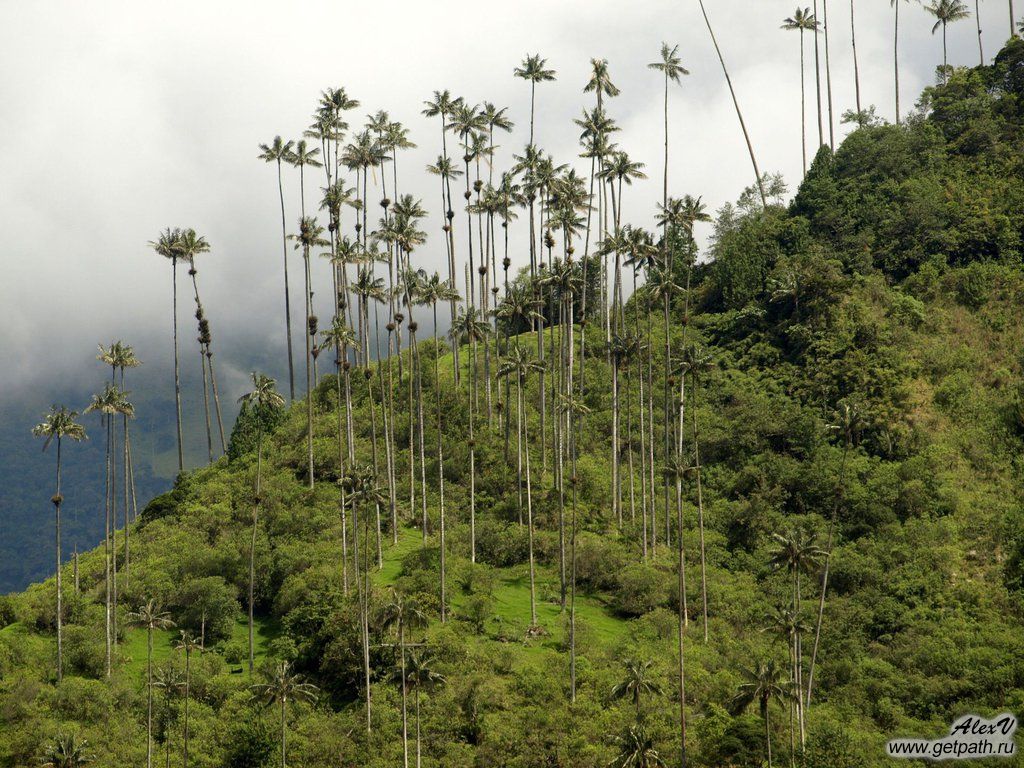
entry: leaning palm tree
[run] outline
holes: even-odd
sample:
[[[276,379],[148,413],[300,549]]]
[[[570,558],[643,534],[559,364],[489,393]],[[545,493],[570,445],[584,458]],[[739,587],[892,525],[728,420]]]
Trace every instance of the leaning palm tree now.
[[[39,763],[44,768],[78,768],[94,762],[94,756],[87,755],[85,751],[88,744],[87,740],[80,740],[73,734],[59,733],[47,747],[45,752]]]
[[[316,699],[318,690],[317,686],[302,681],[301,676],[292,672],[288,661],[283,661],[265,675],[265,681],[251,686],[254,697],[261,699],[266,706],[280,705],[281,768],[286,768],[286,758],[287,750],[286,741],[287,707],[289,701],[302,702],[312,702]]]
[[[661,695],[662,690],[659,684],[651,678],[650,672],[654,662],[634,659],[628,659],[624,662],[625,676],[611,689],[610,696],[612,700],[630,699],[636,709],[637,720],[639,721],[641,714],[641,705],[644,697]]]
[[[202,650],[200,642],[193,634],[185,630],[181,630],[179,638],[175,643],[175,648],[184,652],[185,656],[185,666],[183,686],[184,700],[183,764],[184,768],[188,768],[189,760],[189,714],[191,671],[191,654]]]
[[[768,768],[772,767],[771,734],[769,708],[772,702],[782,703],[792,695],[790,685],[785,679],[785,670],[778,666],[774,660],[758,663],[755,669],[742,669],[746,681],[740,685],[738,693],[732,700],[732,711],[737,714],[748,708],[752,704],[756,702],[765,727],[766,749]]]
[[[624,733],[614,739],[619,751],[615,758],[608,764],[608,768],[664,768],[666,764],[657,749],[653,738],[642,724],[638,723],[628,727]]]
[[[252,372],[253,390],[239,398],[239,402],[250,409],[257,424],[257,461],[250,547],[249,552],[248,617],[249,669],[251,676],[254,666],[254,594],[255,566],[254,557],[259,518],[259,509],[261,501],[261,486],[262,452],[265,419],[267,414],[284,406],[284,398],[276,391],[276,382],[271,377]]]
[[[79,442],[87,438],[84,427],[76,422],[78,413],[63,406],[54,405],[41,423],[32,429],[32,435],[45,438],[43,448],[44,452],[52,441],[56,440],[56,490],[51,499],[55,510],[56,567],[55,569],[56,593],[57,672],[56,677],[58,684],[62,681],[63,646],[62,641],[62,619],[63,613],[61,567],[61,505],[64,499],[61,493],[62,441],[66,438]]]
[[[785,19],[782,26],[783,30],[798,30],[800,34],[800,72],[801,94],[801,125],[803,172],[806,176],[807,168],[806,117],[804,33],[809,30],[817,34],[818,28],[818,23],[814,15],[809,8],[802,9],[798,7],[792,16]]]
[[[282,178],[282,162],[290,162],[294,141],[285,142],[278,134],[270,144],[260,144],[261,153],[258,157],[266,162],[276,164],[281,213],[284,277],[286,326],[290,400],[294,400],[295,390],[290,304],[290,295],[288,274],[287,243],[287,234],[285,208]]]
[[[762,176],[759,170],[752,144],[726,64],[709,19],[703,0],[699,0],[700,8],[723,71],[733,102],[736,113],[744,136],[755,175],[757,187],[759,191],[763,206],[767,209],[767,199]]]
[[[179,472],[183,471],[183,458],[181,402],[178,346],[177,291],[177,261],[181,257],[180,242],[182,231],[178,228],[167,228],[161,233],[156,241],[152,241],[148,244],[158,254],[171,260],[172,266],[172,306],[173,328],[174,374],[178,467]]]
[[[153,644],[153,631],[159,629],[164,629],[174,626],[169,613],[163,611],[155,600],[151,599],[140,607],[138,611],[129,613],[127,619],[129,623],[146,629],[147,633],[147,768],[152,768],[153,746],[152,732],[153,720],[153,671],[152,666]]]
[[[403,768],[408,768],[408,709],[407,704],[408,694],[407,653],[407,632],[427,626],[428,618],[417,601],[392,588],[390,601],[384,608],[383,625],[395,628],[400,657],[399,674],[402,696]]]
[[[949,24],[969,18],[970,12],[966,4],[958,0],[932,0],[924,9],[930,14],[935,17],[936,21],[932,27],[931,31],[933,35],[941,28],[942,32],[943,60],[942,70],[943,74],[943,83],[948,82],[947,28]]]
[[[429,690],[446,682],[445,676],[432,667],[433,658],[428,650],[420,650],[409,654],[407,670],[409,681],[414,687],[415,694],[414,699],[416,739],[416,768],[421,768],[421,735],[420,696],[422,690]]]

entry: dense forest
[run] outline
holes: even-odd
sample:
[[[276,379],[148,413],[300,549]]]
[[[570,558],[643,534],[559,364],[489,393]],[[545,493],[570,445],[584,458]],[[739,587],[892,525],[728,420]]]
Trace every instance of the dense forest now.
[[[173,489],[143,505],[132,493],[130,373],[137,361],[126,343],[100,350],[110,382],[88,408],[101,416],[107,468],[106,541],[22,593],[0,598],[0,765],[387,766],[798,766],[832,768],[887,765],[884,742],[898,736],[938,737],[964,712],[1024,714],[1024,345],[1024,40],[1012,39],[987,67],[942,68],[913,111],[891,125],[866,108],[848,113],[857,130],[832,149],[825,130],[792,201],[782,178],[757,172],[754,185],[712,216],[696,196],[664,196],[651,231],[622,220],[622,197],[645,170],[615,145],[610,103],[617,92],[604,61],[595,60],[580,132],[587,174],[554,162],[530,142],[506,174],[485,161],[508,117],[439,92],[425,107],[437,120],[442,154],[432,166],[443,207],[429,239],[446,255],[447,278],[417,269],[426,211],[394,185],[405,131],[382,114],[346,139],[345,113],[359,105],[340,88],[325,92],[306,141],[267,143],[261,159],[324,176],[323,201],[302,198],[298,227],[289,224],[280,195],[284,265],[299,254],[301,303],[288,309],[289,382],[255,373],[234,427],[222,420],[212,329],[200,297],[197,267],[209,245],[195,231],[167,229],[151,244],[173,269],[175,300],[194,301],[210,463],[179,475]],[[60,458],[84,435],[75,412],[56,407],[38,427],[57,469],[55,515],[76,489],[60,485]],[[337,310],[325,327],[312,311],[309,262],[323,251],[332,261]],[[653,66],[664,80],[666,168],[670,147],[669,88],[686,71],[667,45]],[[538,94],[556,74],[536,55],[515,71]],[[522,249],[508,251],[510,227],[526,232]]]

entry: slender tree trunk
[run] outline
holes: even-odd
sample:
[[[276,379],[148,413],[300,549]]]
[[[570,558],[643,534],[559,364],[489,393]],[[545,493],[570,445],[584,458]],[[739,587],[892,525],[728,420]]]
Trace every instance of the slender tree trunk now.
[[[855,83],[855,101],[858,114],[862,113],[858,57],[857,54],[856,33],[855,16],[855,0],[850,0],[850,9],[851,39],[853,60]]]
[[[822,93],[821,85],[820,48],[817,30],[815,28],[814,43],[814,60],[816,95],[817,127],[818,127],[819,148],[825,143],[824,134]],[[814,0],[813,9],[814,18],[816,23],[821,18],[818,11],[818,0]]]
[[[419,682],[417,681],[415,692],[415,708],[416,730],[416,768],[421,768],[421,738],[420,715],[420,695]]]
[[[900,97],[898,48],[899,38],[899,11],[901,0],[894,0],[894,7],[895,11],[894,20],[894,74],[895,96],[895,109],[896,125],[900,125]]]
[[[110,475],[112,443],[112,415],[106,415],[106,482],[107,488],[106,497],[104,554],[105,552],[105,629],[106,651],[106,677],[110,677],[112,669],[112,651],[111,568],[110,538],[109,534],[111,521],[111,479]]]
[[[177,295],[177,258],[172,256],[172,299],[173,333],[174,369],[176,416],[176,424],[179,473],[183,471],[182,422],[178,347]]]
[[[248,653],[249,673],[251,678],[254,670],[254,592],[255,570],[254,557],[258,526],[261,486],[262,446],[263,436],[262,423],[258,431],[257,448],[257,467],[251,536],[249,558],[248,613]]]
[[[804,176],[806,176],[807,170],[807,153],[806,130],[806,107],[805,84],[805,64],[804,41],[804,31],[801,27],[800,35],[801,97],[801,125],[802,147],[803,171]]]
[[[975,7],[976,5],[975,15],[977,27],[978,43],[980,66],[985,67],[985,61],[983,45],[980,12],[980,0],[975,0]]]
[[[281,167],[281,161],[278,157],[277,164],[282,228],[283,259],[285,299],[287,344],[287,349],[289,376],[289,386],[290,400],[293,401],[295,397],[295,386],[290,305],[290,296],[288,272],[286,222]]]
[[[282,697],[281,704],[281,764],[282,768],[286,768],[286,713],[287,701],[286,697]]]
[[[1011,40],[1017,36],[1017,32],[1014,25],[1015,20],[1014,5],[1013,0],[1009,0],[1010,29],[1010,38]]]
[[[55,510],[55,529],[56,563],[55,579],[56,583],[56,623],[57,645],[57,684],[62,682],[63,641],[62,624],[63,609],[62,594],[61,543],[61,506],[62,502],[61,491],[61,455],[62,445],[61,436],[57,435],[57,446],[56,491],[53,502]]]
[[[522,444],[525,455],[527,512],[530,586],[531,628],[538,625],[536,606],[535,558],[534,551],[534,533],[532,507],[532,494],[529,447],[528,424],[524,416],[525,407],[524,384],[522,376],[517,376],[517,395],[518,401],[517,418],[523,437]]]
[[[183,758],[183,764],[184,768],[188,768],[189,760],[189,704],[190,682],[190,651],[186,647],[185,683],[184,700],[184,735]]]
[[[686,737],[686,687],[684,650],[687,621],[686,604],[685,553],[683,531],[683,514],[681,476],[677,474],[676,479],[677,511],[677,586],[679,593],[679,597],[677,605],[678,617],[677,631],[678,647],[678,681],[681,767],[686,768],[687,762]]]
[[[768,764],[768,768],[772,768],[772,756],[770,732],[769,716],[766,708],[764,715],[766,742]]]
[[[226,453],[227,447],[223,421],[219,397],[218,385],[214,367],[213,354],[209,345],[207,345],[206,354],[210,376],[215,409],[215,413],[218,425],[222,453]]]
[[[824,41],[826,89],[829,131],[829,145],[833,152],[835,147],[833,103],[830,61],[830,45],[828,17],[828,0],[822,0],[824,20]]]
[[[723,56],[719,47],[704,5],[703,0],[699,0],[699,5],[725,76],[746,143],[756,178],[756,182],[763,205],[767,209],[767,199],[764,188],[763,179],[760,173],[753,148],[732,82],[725,64]]]
[[[200,346],[200,358],[202,374],[203,394],[205,421],[206,432],[208,451],[208,464],[212,464],[213,460],[213,449],[210,412],[209,399],[209,388],[207,372],[205,352],[202,343]]]
[[[152,653],[153,649],[152,630],[151,623],[147,628],[147,768],[152,768],[153,747],[152,734],[152,715],[153,693],[152,670]]]
[[[693,387],[693,432],[695,459],[695,476],[698,506],[698,520],[700,547],[701,569],[702,604],[704,643],[708,642],[708,616],[707,583],[704,526],[704,515],[698,429],[697,410],[698,382],[695,375]]]
[[[400,655],[401,683],[402,707],[402,727],[403,749],[403,768],[408,768],[409,759],[408,738],[407,688],[406,663],[406,652],[404,632],[404,624],[400,620],[398,629],[399,633]]]

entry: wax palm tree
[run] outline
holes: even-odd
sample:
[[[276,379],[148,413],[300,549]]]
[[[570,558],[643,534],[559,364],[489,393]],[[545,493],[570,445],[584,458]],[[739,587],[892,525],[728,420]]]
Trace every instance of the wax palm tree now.
[[[47,747],[39,764],[45,768],[78,768],[94,762],[94,756],[86,754],[86,749],[88,745],[88,741],[84,739],[80,740],[73,734],[59,733]]]
[[[933,36],[941,27],[942,33],[943,55],[943,83],[948,82],[947,30],[948,24],[971,17],[967,5],[959,0],[932,0],[924,9],[937,19],[931,29]]]
[[[593,58],[591,62],[591,76],[583,90],[588,93],[593,92],[597,100],[597,108],[602,109],[604,96],[613,97],[617,96],[620,91],[611,80],[607,60]]]
[[[439,374],[439,359],[442,347],[438,340],[437,303],[458,300],[459,295],[447,281],[443,281],[436,271],[431,277],[420,282],[418,299],[420,303],[429,304],[433,313],[434,372],[435,408],[437,444],[436,452],[438,467],[439,501],[440,588],[441,602],[441,621],[445,622],[446,614],[445,566],[446,562],[444,472],[443,435],[441,416],[441,390]]]
[[[62,467],[62,443],[65,438],[78,442],[87,438],[86,432],[83,426],[77,423],[78,413],[63,406],[54,405],[41,423],[32,429],[32,435],[44,438],[43,449],[44,452],[55,439],[56,443],[56,490],[51,499],[55,512],[56,565],[55,569],[56,595],[57,672],[56,677],[58,684],[62,681],[63,644],[62,623],[63,615],[61,565],[61,508],[63,497],[61,491]]]
[[[165,612],[155,600],[150,599],[135,612],[131,612],[126,616],[129,624],[145,628],[147,632],[147,768],[152,768],[153,746],[152,734],[153,716],[153,671],[152,666],[153,644],[153,632],[175,626],[169,613]]]
[[[622,679],[614,685],[610,692],[611,700],[618,700],[627,699],[631,700],[636,710],[637,721],[641,715],[641,704],[645,697],[661,695],[662,690],[657,681],[651,678],[652,661],[643,661],[631,658],[624,661],[624,669],[625,673]]]
[[[850,23],[853,65],[855,84],[855,104],[858,115],[862,113],[861,92],[859,73],[859,67],[857,51],[856,24],[855,0],[850,0]]]
[[[668,197],[669,138],[669,121],[668,98],[670,81],[681,85],[680,75],[689,75],[688,70],[681,65],[681,61],[678,55],[678,44],[671,47],[663,41],[660,52],[660,61],[648,64],[648,68],[659,71],[664,75],[664,152],[663,191],[662,206],[667,205]]]
[[[786,570],[792,579],[792,604],[794,613],[799,615],[802,608],[802,599],[801,578],[803,574],[815,572],[821,563],[824,553],[819,546],[816,534],[806,527],[788,531],[783,534],[773,534],[774,545],[769,554],[769,565],[774,570]],[[804,702],[802,636],[799,630],[794,637],[793,646],[795,665],[794,694],[797,700],[797,714],[799,723],[802,748],[805,742]]]
[[[342,489],[351,498],[353,511],[354,547],[354,554],[358,601],[360,607],[363,665],[363,680],[365,692],[367,733],[372,731],[372,711],[370,677],[371,672],[369,654],[369,557],[365,555],[360,573],[359,520],[363,519],[364,539],[368,540],[365,509],[367,506],[385,503],[384,493],[378,484],[376,475],[371,466],[352,466],[341,479]],[[362,509],[364,515],[360,518],[359,513]]]
[[[795,692],[798,688],[798,683],[802,672],[797,662],[797,645],[802,634],[808,631],[809,627],[802,615],[791,608],[775,608],[770,612],[765,629],[786,642],[790,665],[790,684]],[[799,696],[793,696],[789,698],[790,721],[790,766],[795,765],[796,753],[796,727],[794,720],[797,710],[802,705]]]
[[[191,654],[201,650],[200,642],[196,637],[186,630],[181,630],[179,638],[175,643],[175,648],[185,653],[184,697],[184,729],[183,764],[184,768],[188,768],[189,760],[189,708],[191,673]]]
[[[818,31],[818,23],[814,15],[809,8],[802,9],[798,7],[792,16],[785,19],[782,26],[783,30],[796,30],[800,32],[800,72],[801,94],[801,124],[803,172],[806,176],[807,168],[806,121],[806,112],[804,50],[804,38],[805,32],[810,31],[816,35]]]
[[[255,698],[262,700],[265,706],[280,706],[280,714],[281,768],[286,768],[287,746],[286,734],[287,718],[287,709],[289,701],[296,702],[313,702],[317,699],[318,690],[317,686],[303,681],[301,675],[293,673],[288,661],[281,661],[276,667],[265,674],[264,682],[255,684],[250,687]]]
[[[608,764],[608,768],[662,768],[666,765],[655,745],[654,739],[641,723],[629,725],[624,734],[614,739],[619,751],[615,758]]]
[[[177,717],[172,705],[172,697],[184,687],[183,675],[174,667],[170,666],[163,666],[157,668],[154,674],[154,687],[160,689],[163,693],[163,710],[158,717],[155,739],[165,747],[165,766],[169,768],[170,764],[171,728]]]
[[[525,387],[528,374],[541,371],[542,365],[530,356],[528,352],[518,344],[518,338],[517,342],[508,353],[498,372],[499,377],[514,377],[516,382],[517,410],[517,476],[522,478],[525,454],[525,479],[528,534],[528,552],[530,579],[531,628],[537,627],[534,538],[532,507],[532,493],[529,450],[528,421],[525,417]]]
[[[313,388],[311,362],[313,338],[315,338],[317,321],[316,316],[312,314],[310,282],[310,264],[309,257],[311,248],[327,246],[329,242],[323,238],[324,228],[320,226],[314,218],[304,216],[299,222],[299,232],[288,237],[296,242],[295,250],[301,249],[304,263],[306,289],[305,293],[306,325],[305,341],[306,361],[307,441],[308,467],[307,480],[309,489],[314,488],[313,455],[313,413],[312,392]]]
[[[556,74],[555,70],[547,68],[547,60],[537,54],[526,56],[519,67],[515,68],[514,75],[530,82],[531,92],[530,102],[531,106],[529,145],[534,145],[535,92],[537,83],[555,80]]]
[[[300,177],[300,214],[302,219],[306,218],[304,198],[304,170],[306,166],[318,168],[323,164],[317,159],[321,154],[321,149],[313,147],[309,147],[303,138],[296,142],[295,147],[286,158],[286,162],[299,169]]]
[[[755,669],[742,669],[746,681],[740,685],[738,692],[731,702],[733,712],[738,714],[746,709],[752,704],[756,703],[764,723],[766,740],[766,750],[768,766],[772,767],[770,716],[769,709],[772,702],[782,703],[793,694],[789,684],[785,680],[785,671],[778,666],[774,660],[758,663]]]
[[[841,432],[843,437],[843,450],[841,464],[823,558],[824,563],[815,630],[815,636],[809,668],[806,698],[806,707],[810,706],[813,678],[819,643],[824,610],[824,603],[827,590],[831,559],[839,511],[845,495],[845,482],[848,456],[853,444],[854,435],[861,426],[861,419],[857,407],[849,401],[841,401],[838,407],[834,424],[828,425],[831,431]]]
[[[421,691],[428,690],[446,683],[446,677],[432,666],[433,658],[429,650],[420,649],[409,654],[407,671],[409,682],[414,686],[415,727],[416,733],[416,768],[421,768],[421,730],[420,705]]]
[[[123,517],[125,525],[124,562],[126,582],[129,573],[130,555],[129,496],[131,497],[133,516],[137,516],[137,509],[129,429],[129,415],[126,411],[122,416],[122,436]],[[125,373],[127,369],[140,366],[141,362],[136,356],[132,347],[120,340],[105,348],[100,344],[97,359],[112,367],[112,379],[119,377],[119,385],[122,391],[125,390]]]
[[[707,581],[704,530],[704,514],[700,457],[700,448],[697,413],[699,386],[701,380],[712,367],[712,359],[705,351],[694,345],[684,349],[681,374],[691,376],[692,386],[692,418],[695,462],[694,471],[697,496],[701,567],[702,607],[704,642],[708,641]]]
[[[182,425],[178,345],[177,290],[177,263],[181,256],[180,243],[182,232],[179,228],[167,228],[161,233],[156,241],[150,241],[149,245],[159,255],[171,260],[172,266],[172,306],[173,328],[174,372],[178,466],[179,472],[183,471]]]
[[[896,124],[899,125],[901,121],[900,106],[899,54],[899,34],[900,4],[912,2],[910,0],[890,0],[890,4],[894,11],[894,75],[895,97],[895,116]]]
[[[407,700],[408,696],[407,647],[406,642],[407,632],[425,627],[428,623],[428,618],[417,601],[404,595],[392,587],[390,602],[384,606],[382,621],[383,627],[394,627],[400,655],[399,675],[402,697],[403,766],[408,768],[408,717]]]
[[[252,521],[252,529],[249,554],[248,615],[249,671],[251,676],[254,668],[254,609],[255,549],[261,500],[262,449],[264,434],[264,423],[267,413],[283,407],[284,403],[283,397],[277,392],[275,380],[262,374],[252,372],[253,390],[239,398],[239,402],[250,409],[257,424],[257,460]]]
[[[753,147],[739,104],[738,99],[725,63],[724,58],[711,25],[703,0],[699,0],[700,8],[725,77],[745,140],[755,176],[756,184],[759,191],[763,206],[767,209],[767,198],[764,186],[763,178],[759,170]]]
[[[112,646],[114,642],[113,605],[113,582],[111,534],[113,502],[113,489],[111,481],[113,440],[113,420],[117,414],[129,414],[133,411],[124,394],[116,385],[108,383],[100,394],[94,395],[85,413],[98,412],[106,430],[106,474],[105,525],[105,604],[106,646],[106,673],[109,678],[112,667]]]

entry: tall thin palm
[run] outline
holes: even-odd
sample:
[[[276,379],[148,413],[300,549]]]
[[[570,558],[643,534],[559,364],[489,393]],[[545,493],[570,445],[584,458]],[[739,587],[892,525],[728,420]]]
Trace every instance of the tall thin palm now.
[[[784,703],[792,694],[790,685],[785,679],[785,670],[779,667],[774,660],[759,663],[754,669],[742,669],[745,680],[740,686],[736,695],[731,702],[733,712],[739,713],[755,703],[764,722],[766,741],[766,749],[768,768],[772,766],[770,715],[769,709],[772,702]]]
[[[181,256],[180,243],[182,232],[179,228],[167,228],[161,233],[156,241],[150,241],[149,245],[159,255],[171,260],[172,266],[172,306],[173,328],[174,376],[175,396],[178,467],[179,472],[183,471],[183,454],[180,381],[178,346],[177,285],[177,263]]]
[[[184,722],[183,745],[183,768],[188,768],[189,760],[189,715],[191,672],[191,654],[201,650],[200,640],[191,633],[181,629],[179,638],[175,643],[175,648],[185,653],[184,695]]]
[[[288,275],[287,230],[282,175],[282,162],[289,162],[293,149],[294,141],[282,141],[282,137],[278,135],[268,144],[259,144],[260,153],[259,159],[276,165],[281,214],[284,280],[287,349],[289,376],[289,396],[292,401],[295,396],[295,388],[291,320],[289,280]]]
[[[169,613],[165,612],[155,600],[150,599],[137,610],[128,614],[127,619],[130,624],[147,629],[147,768],[152,768],[153,746],[152,732],[153,720],[153,670],[152,666],[153,646],[153,632],[174,626]]]
[[[257,460],[252,520],[252,527],[249,554],[248,617],[249,672],[251,676],[254,668],[254,593],[255,571],[255,550],[259,519],[259,511],[261,500],[262,453],[265,421],[269,414],[284,406],[284,398],[276,391],[276,382],[271,378],[259,373],[252,372],[253,390],[239,398],[239,402],[249,409],[257,425]]]
[[[420,705],[421,691],[428,690],[446,683],[446,677],[432,666],[433,658],[428,650],[420,650],[409,655],[407,671],[409,680],[414,686],[415,696],[414,700],[415,712],[416,747],[416,768],[421,768],[422,763],[421,756],[421,728]]]
[[[818,30],[818,23],[814,15],[809,8],[802,9],[798,7],[792,16],[785,19],[782,26],[783,30],[796,30],[800,32],[800,72],[801,94],[801,125],[803,172],[806,176],[807,168],[806,115],[804,34],[808,31],[812,31],[816,35]]]
[[[943,60],[942,70],[944,83],[948,81],[947,29],[948,25],[970,17],[970,12],[966,4],[958,0],[932,0],[924,9],[937,19],[931,29],[933,36],[940,28],[942,32]]]
[[[314,685],[303,681],[301,675],[293,673],[288,661],[282,661],[271,671],[266,674],[264,682],[255,684],[250,687],[254,697],[262,700],[265,706],[280,706],[280,714],[281,768],[286,768],[287,748],[286,730],[287,722],[287,709],[289,701],[298,702],[312,702],[316,700],[319,689]]]
[[[62,623],[63,617],[61,559],[61,507],[63,500],[61,490],[62,468],[62,443],[65,438],[78,442],[87,438],[84,427],[77,422],[78,413],[63,406],[54,405],[41,423],[32,429],[32,435],[39,437],[44,437],[43,450],[47,449],[51,442],[56,441],[56,488],[51,500],[54,506],[55,518],[56,568],[55,566],[57,657],[56,679],[59,684],[62,680],[63,642]]]

